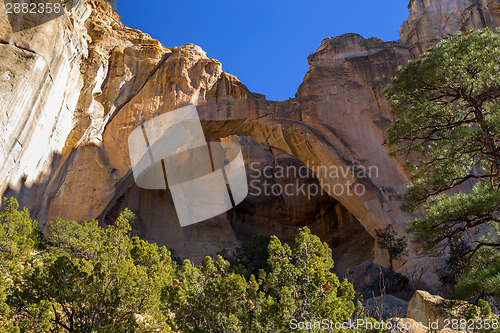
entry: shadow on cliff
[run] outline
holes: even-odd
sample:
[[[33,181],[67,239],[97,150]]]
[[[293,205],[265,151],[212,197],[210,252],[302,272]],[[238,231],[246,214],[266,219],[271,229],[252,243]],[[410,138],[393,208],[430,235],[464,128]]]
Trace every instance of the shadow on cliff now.
[[[3,197],[12,197],[16,198],[21,208],[25,207],[29,209],[30,214],[32,218],[38,221],[43,221],[47,214],[43,211],[47,209],[47,189],[57,170],[62,156],[60,153],[52,153],[51,157],[49,158],[50,164],[49,168],[44,172],[38,174],[34,180],[28,181],[31,175],[23,174],[17,183],[9,183],[5,190],[1,194],[3,208]],[[41,230],[43,226],[39,223],[39,227]]]

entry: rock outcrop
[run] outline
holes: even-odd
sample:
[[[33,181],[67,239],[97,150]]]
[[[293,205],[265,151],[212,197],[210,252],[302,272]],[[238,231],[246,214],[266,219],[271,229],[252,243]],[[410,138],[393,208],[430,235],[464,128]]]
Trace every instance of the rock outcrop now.
[[[25,26],[0,12],[0,54],[1,61],[0,96],[0,160],[0,192],[16,196],[22,205],[29,207],[41,226],[58,217],[80,221],[98,218],[103,224],[111,220],[126,206],[138,215],[140,232],[147,238],[174,249],[177,255],[197,259],[234,247],[256,234],[275,234],[286,240],[292,239],[298,227],[307,226],[332,246],[337,271],[350,272],[365,260],[387,265],[387,257],[374,243],[375,230],[392,223],[402,235],[411,216],[400,210],[397,195],[406,185],[408,177],[399,160],[390,157],[383,143],[392,120],[383,92],[398,67],[445,35],[434,31],[434,12],[443,12],[455,2],[451,0],[438,1],[441,5],[414,1],[401,31],[403,44],[349,34],[323,40],[318,50],[308,58],[309,70],[294,99],[279,102],[266,100],[262,95],[250,92],[237,78],[223,71],[221,63],[208,57],[200,47],[190,44],[168,49],[146,34],[124,26],[108,4],[100,0],[73,0],[62,15],[42,24]],[[197,105],[207,139],[239,142],[243,147],[250,189],[248,198],[233,210],[204,222],[183,228],[179,226],[169,190],[143,190],[134,184],[128,153],[127,139],[132,130],[147,120],[188,104]],[[407,260],[396,265],[402,273],[409,275],[418,267],[427,267],[423,276],[427,284],[437,286],[430,259],[412,252]],[[498,25],[498,6],[481,0],[481,13],[488,13],[487,25]],[[471,14],[462,30],[482,26],[483,21]],[[298,176],[277,172],[288,168],[293,170],[310,169],[316,171]],[[293,189],[288,193],[264,193],[266,186]],[[304,187],[315,189],[315,194],[299,191]],[[463,1],[470,12],[475,1]]]
[[[424,323],[433,322],[437,322],[441,321],[439,328],[443,328],[444,323],[442,318],[444,318],[442,305],[445,300],[440,296],[431,294],[426,291],[421,290],[417,290],[414,295],[409,302],[408,307],[407,317],[413,319],[418,322]]]
[[[377,319],[383,321],[390,318],[400,318],[406,316],[408,302],[405,301],[392,295],[384,295],[370,298],[363,304],[366,315]]]
[[[463,331],[474,331],[482,329],[484,323],[491,322],[498,322],[498,316],[491,314],[491,309],[488,304],[486,309],[461,300],[453,300],[445,299],[437,295],[433,295],[426,291],[421,290],[417,290],[409,302],[407,312],[407,317],[430,327],[435,330],[447,331],[451,332],[451,329],[459,329]]]
[[[480,331],[484,328],[487,332],[492,327],[492,323],[498,323],[498,316],[491,313],[491,310],[485,301],[481,307],[471,304],[465,301],[444,299],[440,296],[434,295],[422,290],[417,290],[414,294],[410,301],[406,303],[407,311],[406,318],[402,318],[400,311],[405,305],[402,300],[396,299],[390,296],[388,304],[394,304],[394,312],[397,316],[384,320],[388,328],[384,333],[422,333],[427,332],[450,333],[460,333]],[[374,304],[380,304],[380,300],[384,298],[377,297],[368,300],[366,309],[374,310]],[[381,314],[385,313],[382,308]],[[402,305],[397,306],[398,303]]]
[[[417,56],[436,44],[442,39],[455,35],[459,31],[465,32],[474,29],[486,27],[498,27],[500,24],[500,3],[496,0],[454,0],[442,1],[420,0],[411,0],[409,6],[410,13],[408,19],[404,21],[400,29],[400,40],[403,44],[408,46],[413,55]]]

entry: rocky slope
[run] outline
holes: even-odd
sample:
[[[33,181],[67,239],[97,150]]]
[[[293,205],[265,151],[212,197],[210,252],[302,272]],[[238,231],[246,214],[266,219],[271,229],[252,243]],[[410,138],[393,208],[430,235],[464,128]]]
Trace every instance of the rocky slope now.
[[[317,51],[308,57],[309,69],[294,99],[277,102],[251,92],[235,77],[223,71],[221,63],[208,57],[200,47],[190,44],[168,49],[145,33],[123,26],[108,5],[98,0],[75,0],[67,3],[65,14],[39,25],[28,24],[0,13],[0,141],[0,193],[15,196],[34,213],[41,227],[57,217],[82,221],[97,218],[103,223],[111,220],[126,206],[139,216],[139,228],[144,236],[174,249],[178,255],[196,259],[232,248],[256,234],[276,234],[289,241],[298,227],[307,225],[331,245],[339,272],[351,271],[364,260],[387,264],[387,258],[374,244],[374,231],[391,223],[402,233],[411,216],[400,211],[396,195],[407,183],[407,175],[398,160],[389,156],[383,142],[392,118],[382,92],[398,66],[456,30],[499,25],[498,2],[467,0],[412,1],[410,15],[401,28],[401,44],[349,34],[323,40]],[[149,119],[188,104],[197,104],[205,134],[209,139],[239,142],[243,147],[249,182],[255,184],[246,200],[233,210],[205,222],[180,228],[169,190],[144,190],[134,184],[128,153],[127,138],[131,131]],[[407,261],[398,263],[401,272],[409,275],[426,266],[423,278],[430,288],[438,285],[431,258],[418,256],[413,250]],[[292,185],[294,195],[262,193],[265,185]],[[297,177],[276,172],[291,167],[298,169],[306,165],[318,172]],[[319,186],[325,190],[310,199],[299,191],[300,186]],[[347,174],[326,172],[318,166],[328,166],[329,170],[350,170]],[[372,171],[362,175],[354,170]]]

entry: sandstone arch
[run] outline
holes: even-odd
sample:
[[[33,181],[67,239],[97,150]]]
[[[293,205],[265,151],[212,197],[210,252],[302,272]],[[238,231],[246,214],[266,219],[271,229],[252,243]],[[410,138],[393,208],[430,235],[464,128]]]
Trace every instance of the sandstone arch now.
[[[123,188],[130,171],[127,142],[128,135],[140,124],[161,114],[188,104],[197,104],[206,137],[219,138],[234,135],[250,137],[264,145],[281,151],[308,165],[333,167],[344,170],[353,165],[381,168],[378,179],[354,177],[351,172],[331,178],[321,167],[317,175],[324,189],[358,219],[368,233],[374,236],[374,231],[392,222],[402,233],[408,217],[399,210],[399,202],[393,198],[399,185],[404,185],[406,178],[398,164],[386,154],[381,133],[390,122],[385,113],[381,88],[394,73],[394,62],[403,62],[408,56],[406,49],[378,40],[367,40],[353,34],[325,41],[319,51],[310,58],[311,69],[294,99],[280,102],[268,101],[260,95],[252,93],[233,76],[223,72],[218,61],[207,58],[199,46],[185,45],[165,54],[140,88],[112,113],[100,132],[85,133],[75,148],[71,151],[48,187],[44,221],[49,221],[58,217],[77,220],[86,220],[98,217],[123,194]],[[348,72],[339,57],[328,60],[332,53],[343,52],[346,43],[353,43],[357,53],[349,59]],[[360,72],[357,60],[373,57],[371,65]],[[366,193],[359,197],[348,186],[360,184],[366,188]],[[377,251],[376,261],[384,264],[386,257]],[[338,183],[345,192],[340,194],[331,191]],[[332,78],[318,84],[318,77],[326,74]],[[122,80],[110,74],[108,80]],[[343,98],[354,99],[348,104]],[[114,86],[109,81],[102,86]],[[80,199],[68,201],[71,196]],[[351,96],[354,88],[357,95]],[[342,126],[350,126],[348,131]],[[385,66],[387,71],[380,70]],[[227,237],[235,237],[229,233]]]

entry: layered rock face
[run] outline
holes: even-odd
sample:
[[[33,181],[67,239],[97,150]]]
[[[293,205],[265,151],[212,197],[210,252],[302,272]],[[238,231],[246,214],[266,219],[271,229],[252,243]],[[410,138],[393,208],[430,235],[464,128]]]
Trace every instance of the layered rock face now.
[[[84,80],[80,70],[89,54],[84,23],[93,11],[88,5],[79,5],[69,13],[32,30],[22,30],[14,33],[12,26],[18,26],[22,22],[9,22],[2,2],[0,21],[0,111],[1,122],[0,127],[0,154],[2,163],[0,165],[0,190],[3,194],[9,188],[17,192],[22,191],[22,184],[38,184],[46,182],[49,178],[53,161],[57,160],[71,130],[74,117]],[[22,195],[30,198],[26,201],[33,204],[37,201],[36,194],[27,192]]]
[[[421,39],[401,38],[410,46],[352,34],[325,39],[317,51],[308,58],[310,68],[294,99],[277,102],[251,92],[235,77],[223,71],[219,61],[208,58],[201,48],[190,44],[168,49],[142,32],[123,26],[107,4],[96,0],[76,1],[67,5],[65,14],[41,25],[24,29],[19,22],[14,32],[5,15],[0,19],[0,53],[2,72],[0,91],[1,112],[0,189],[4,195],[14,195],[33,212],[41,227],[58,217],[80,221],[98,218],[103,224],[113,220],[123,208],[128,207],[137,214],[140,232],[148,239],[174,249],[177,255],[197,260],[225,249],[230,250],[257,234],[275,234],[287,241],[293,238],[298,227],[307,226],[331,245],[338,272],[352,272],[357,265],[368,260],[387,265],[386,255],[374,244],[375,230],[392,223],[402,235],[411,216],[401,211],[396,195],[407,184],[407,175],[398,160],[389,156],[383,142],[392,120],[383,92],[398,65],[403,65],[417,52],[445,36],[419,23],[431,14],[436,6],[413,1],[409,18],[402,27],[402,36],[427,36]],[[238,142],[243,148],[249,186],[249,196],[233,210],[204,222],[180,228],[169,190],[144,190],[135,185],[128,154],[127,135],[149,119],[189,104],[197,105],[204,132],[208,139]],[[418,257],[413,250],[407,261],[399,263],[400,271],[409,275],[419,267],[426,267],[424,278],[430,284],[436,285],[430,258]],[[470,19],[464,29],[476,27],[477,20]],[[492,14],[498,20],[498,9],[489,3]],[[439,11],[454,1],[443,0]],[[426,43],[420,49],[416,42]],[[487,24],[496,25],[492,18]]]
[[[473,29],[488,27],[498,27],[500,24],[500,3],[496,0],[455,0],[443,1],[421,0],[411,0],[409,6],[410,15],[408,19],[404,21],[400,29],[400,41],[409,47],[410,51],[416,56],[424,52],[430,47],[436,44],[442,39],[455,35],[458,30],[464,32]]]

